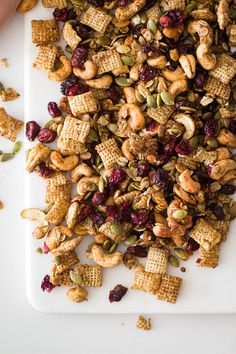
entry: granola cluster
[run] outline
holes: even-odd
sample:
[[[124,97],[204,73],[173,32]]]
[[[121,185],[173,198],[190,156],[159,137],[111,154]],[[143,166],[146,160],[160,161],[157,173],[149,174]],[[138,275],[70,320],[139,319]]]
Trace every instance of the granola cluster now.
[[[159,2],[148,0],[78,0],[45,0],[42,5],[55,8],[52,19],[32,21],[32,40],[39,48],[33,67],[47,73],[49,79],[60,82],[62,97],[60,103],[50,102],[47,108],[52,119],[42,128],[33,121],[26,123],[26,136],[31,141],[40,141],[27,152],[26,171],[36,173],[46,181],[46,210],[26,209],[21,214],[25,218],[39,221],[33,235],[38,239],[44,238],[43,251],[53,256],[52,274],[44,276],[42,290],[51,291],[57,284],[69,287],[67,296],[77,303],[88,299],[88,292],[84,287],[101,287],[103,270],[123,264],[129,269],[135,269],[132,289],[148,292],[159,300],[175,303],[183,280],[171,274],[170,265],[178,267],[198,250],[197,266],[215,268],[219,262],[220,246],[226,239],[230,223],[236,216],[236,204],[231,197],[236,189],[236,159],[231,149],[236,148],[236,60],[235,56],[236,34],[236,5],[228,0],[208,1],[163,0]],[[80,244],[88,234],[94,237],[86,252],[89,264],[79,264]],[[120,299],[126,291],[121,284],[112,290],[113,299]],[[61,32],[66,44],[65,50],[54,43],[59,41]],[[149,329],[150,325],[141,319],[138,328]],[[144,266],[139,259],[148,257]]]

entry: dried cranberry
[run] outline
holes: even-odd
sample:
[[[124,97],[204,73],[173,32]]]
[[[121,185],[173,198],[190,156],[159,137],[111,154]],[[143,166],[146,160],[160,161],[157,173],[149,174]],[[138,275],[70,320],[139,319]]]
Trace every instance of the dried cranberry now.
[[[111,87],[106,90],[106,93],[109,99],[111,99],[113,103],[117,103],[121,97],[121,93],[118,87],[114,85],[111,86]]]
[[[105,217],[102,213],[96,212],[92,213],[91,216],[92,220],[95,225],[100,226],[105,222]]]
[[[195,52],[195,48],[193,44],[188,44],[180,43],[178,46],[178,52],[181,54],[193,54]]]
[[[146,131],[153,131],[157,128],[158,124],[157,122],[153,120],[152,122],[151,120],[151,122],[147,124],[146,129]]]
[[[228,128],[231,133],[236,134],[236,120],[231,120],[230,123],[229,128]]]
[[[112,219],[112,220],[121,222],[130,221],[130,212],[129,208],[130,202],[126,202],[124,203],[118,207],[116,206],[108,206],[106,209],[107,218],[108,217]]]
[[[212,183],[213,182],[214,182],[209,176],[207,173],[201,170],[198,169],[194,171],[194,176],[195,174],[198,178],[199,183],[202,185],[208,185]]]
[[[46,178],[51,178],[55,173],[56,172],[52,169],[48,167],[47,167],[45,162],[41,162],[39,165],[39,172],[41,176],[41,177]]]
[[[53,285],[50,281],[50,277],[47,273],[43,279],[41,283],[41,288],[43,291],[47,291],[49,294],[56,286],[57,285]]]
[[[152,220],[149,219],[145,225],[146,228],[150,230],[152,229],[154,225],[153,224]]]
[[[78,215],[78,222],[82,221],[83,220],[91,213],[92,209],[89,205],[85,205]]]
[[[95,6],[96,7],[103,7],[104,5],[104,0],[87,0],[88,2],[89,3]]]
[[[67,96],[68,95],[68,91],[72,86],[78,82],[78,79],[76,77],[72,77],[65,80],[65,81],[61,83],[60,90],[62,94]]]
[[[118,5],[118,6],[122,8],[128,5],[131,1],[132,0],[119,0]]]
[[[81,67],[79,66],[83,65],[87,58],[88,54],[88,50],[86,48],[82,47],[77,47],[74,51],[71,58],[71,63],[72,67]]]
[[[138,39],[142,32],[142,30],[146,28],[147,27],[143,24],[139,24],[138,26],[134,27],[132,32],[135,39]]]
[[[169,142],[165,144],[164,148],[164,152],[168,155],[172,155],[175,151],[176,146],[178,142],[178,138],[177,140],[176,136],[174,136],[170,138]]]
[[[204,133],[210,138],[216,136],[218,132],[219,128],[218,121],[216,119],[212,118],[213,119],[209,119],[205,122],[204,129]]]
[[[45,254],[49,253],[50,250],[44,241],[43,246],[43,253]]]
[[[141,49],[143,53],[147,54],[152,53],[156,50],[152,44],[149,43],[147,44],[141,47],[143,48]]]
[[[174,21],[173,21],[172,17],[166,15],[162,15],[159,20],[159,23],[162,27],[167,28],[165,27],[170,27],[174,25]]]
[[[200,246],[194,239],[190,237],[187,242],[186,249],[187,252],[191,253],[198,250]]]
[[[41,128],[37,123],[38,122],[32,121],[30,121],[26,123],[26,136],[29,141],[34,141],[36,137],[37,137],[39,133]]]
[[[156,0],[147,0],[145,5],[142,9],[142,12],[145,12],[146,11],[156,4]]]
[[[56,102],[49,102],[48,105],[48,111],[50,115],[54,118],[56,117],[60,117],[62,114],[62,113],[58,106]]]
[[[161,168],[159,168],[152,174],[151,179],[151,181],[156,184],[163,189],[167,189],[170,183],[170,178],[167,172]]]
[[[116,185],[121,183],[125,180],[126,176],[126,172],[120,167],[117,167],[113,169],[110,177],[109,182],[112,185]]]
[[[84,39],[88,37],[91,31],[91,28],[85,25],[78,21],[76,25],[76,31],[79,36],[80,37]]]
[[[223,193],[227,195],[231,195],[235,193],[236,189],[236,187],[234,185],[228,184],[226,184],[222,186],[221,191]]]
[[[178,66],[178,62],[173,60],[169,60],[168,64],[165,66],[167,67],[171,70],[174,71]]]
[[[116,206],[108,206],[106,209],[106,211],[107,217],[112,218],[110,219],[116,220],[118,216],[118,210]]]
[[[141,258],[146,258],[148,253],[148,249],[145,247],[139,246],[141,245],[137,245],[135,246],[130,246],[127,248],[127,252]]]
[[[225,216],[223,209],[218,203],[214,201],[210,201],[207,205],[208,207],[213,213],[217,218],[217,219],[222,220],[226,217]]]
[[[119,302],[123,297],[126,293],[128,289],[129,288],[127,288],[120,284],[118,284],[118,286],[117,284],[113,290],[110,290],[109,295],[109,299],[110,303],[115,302]]]
[[[178,154],[186,156],[191,154],[193,150],[193,149],[190,144],[186,141],[183,140],[179,143],[178,143],[175,149],[176,153],[178,153]]]
[[[144,65],[140,70],[139,72],[139,76],[140,80],[144,81],[148,81],[154,78],[157,74],[156,69],[148,65]]]
[[[138,166],[138,170],[137,172],[138,176],[144,177],[148,175],[151,169],[151,165],[148,163],[143,163]]]
[[[173,25],[182,24],[184,23],[184,13],[182,11],[178,10],[169,10],[171,11],[167,11],[163,16],[165,16],[165,15],[169,17],[173,20]]]
[[[53,11],[53,15],[54,17],[57,21],[66,22],[68,18],[68,12],[66,8],[61,9],[57,8]]]
[[[144,212],[132,212],[131,215],[131,219],[133,223],[133,224],[142,226],[146,224],[148,221],[148,214]]]
[[[204,84],[206,80],[206,73],[204,72],[198,72],[195,77],[194,79],[194,83],[197,88],[203,88]]]
[[[96,191],[93,196],[92,201],[94,205],[100,205],[104,203],[106,201],[107,197],[107,193],[105,192]]]
[[[181,107],[188,107],[193,108],[195,107],[194,103],[191,102],[186,100],[180,100],[182,101],[178,101],[176,104],[176,108],[179,109],[181,109]]]
[[[42,129],[39,133],[37,137],[40,143],[44,143],[45,144],[53,142],[56,138],[57,137],[57,133],[54,131],[48,128],[43,128],[45,129]]]
[[[81,83],[77,83],[73,85],[69,88],[68,87],[67,95],[70,96],[74,96],[79,95],[85,93],[89,91],[89,86],[85,84]]]

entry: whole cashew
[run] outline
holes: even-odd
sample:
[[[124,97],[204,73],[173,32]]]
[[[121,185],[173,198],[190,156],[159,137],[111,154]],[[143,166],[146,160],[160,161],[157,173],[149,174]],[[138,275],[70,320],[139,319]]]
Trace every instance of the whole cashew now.
[[[217,181],[221,184],[224,184],[236,178],[236,169],[232,170],[231,170],[225,173],[222,178],[219,178],[221,179]]]
[[[93,175],[93,171],[92,170],[88,165],[84,163],[80,163],[79,165],[74,168],[71,172],[71,181],[74,183],[78,182],[78,181],[82,176],[86,176],[89,177]]]
[[[196,54],[199,64],[206,70],[211,70],[215,67],[216,63],[216,58],[214,54],[210,54],[209,51],[210,51],[210,47],[207,43],[203,43],[199,45],[196,50]]]
[[[175,184],[173,188],[173,192],[181,199],[185,202],[191,204],[191,205],[195,205],[197,204],[196,200],[193,195],[190,194],[183,190],[179,185]]]
[[[229,21],[229,1],[227,0],[220,0],[217,12],[217,19],[219,26],[221,30],[225,30],[224,29],[227,25]]]
[[[37,226],[34,230],[32,234],[34,238],[39,239],[43,238],[47,233],[49,229],[49,227],[47,226]]]
[[[53,71],[49,71],[48,76],[49,79],[51,80],[60,82],[64,80],[69,77],[72,73],[72,67],[70,61],[70,59],[65,56],[61,56],[60,59],[62,66],[57,69],[58,70]]]
[[[16,10],[17,12],[21,13],[25,13],[29,11],[35,7],[37,5],[38,1],[39,0],[22,0]],[[18,2],[19,4],[19,1]]]
[[[186,227],[181,225],[178,223],[173,219],[172,219],[170,220],[169,220],[168,224],[170,228],[171,232],[171,237],[175,244],[175,245],[179,246],[183,246],[185,242],[184,236],[186,229]]]
[[[186,78],[186,74],[185,73],[181,67],[177,67],[174,71],[167,68],[163,70],[162,69],[162,74],[166,80],[168,80],[170,82],[174,82],[178,80],[181,80]]]
[[[217,141],[221,144],[227,146],[231,148],[236,148],[236,139],[235,135],[226,128],[222,128],[219,133],[217,137]]]
[[[127,103],[129,103],[133,104],[138,105],[140,104],[136,98],[135,93],[135,89],[132,87],[124,87],[123,89]]]
[[[64,241],[67,238],[71,238],[73,235],[73,231],[67,227],[62,225],[61,225],[53,228],[46,237],[45,239],[45,243],[49,249],[50,251],[58,247],[60,243]]]
[[[186,79],[182,79],[174,82],[168,87],[168,92],[174,97],[187,90],[188,84]]]
[[[163,29],[163,34],[168,38],[173,39],[177,39],[183,31],[184,27],[183,25],[179,24],[178,25],[170,27],[167,27]]]
[[[142,109],[138,106],[134,104],[131,104],[127,103],[122,106],[118,113],[118,117],[120,118],[124,118],[129,117],[128,122],[132,130],[135,131],[141,130],[145,125],[145,120],[144,115]]]
[[[130,151],[130,139],[126,139],[123,143],[121,149],[124,156],[125,157],[130,161],[134,160],[134,156]]]
[[[108,89],[111,85],[113,81],[113,79],[111,75],[107,74],[99,78],[90,80],[85,80],[85,83],[91,87],[99,89]]]
[[[75,226],[80,207],[79,203],[75,202],[73,202],[70,206],[67,212],[67,214],[65,218],[67,226],[70,228],[73,228]]]
[[[147,64],[155,68],[160,69],[164,69],[167,63],[166,57],[163,54],[162,56],[155,58],[148,58],[147,60]]]
[[[74,75],[84,80],[88,80],[93,78],[96,76],[97,70],[98,69],[96,64],[90,60],[87,60],[84,64],[85,69],[75,68],[73,68],[73,71]]]
[[[180,56],[179,59],[180,64],[186,75],[189,79],[191,79],[195,77],[196,65],[196,61],[193,55],[191,54],[184,54]]]
[[[179,179],[179,183],[181,188],[187,192],[190,193],[194,194],[198,192],[201,188],[201,186],[199,182],[195,181],[191,178],[191,171],[187,169],[188,170],[186,170],[180,174]]]
[[[202,8],[204,9],[199,9],[191,11],[190,15],[195,19],[198,20],[205,20],[209,22],[215,21],[216,19],[216,15],[208,8]]]
[[[65,157],[64,157],[57,151],[52,151],[50,155],[51,162],[60,170],[63,171],[68,171],[72,170],[78,165],[79,161],[79,157],[76,155],[72,155]]]
[[[183,136],[184,139],[188,140],[192,138],[195,132],[195,123],[193,119],[190,115],[184,113],[180,113],[180,114],[175,115],[174,119],[179,123],[181,123],[185,128],[185,132]]]
[[[88,192],[94,190],[94,187],[97,186],[97,185],[99,181],[99,177],[97,176],[92,176],[88,177],[82,177],[77,184],[77,193],[82,196],[83,196]]]
[[[152,230],[155,235],[155,236],[164,238],[168,238],[171,237],[171,231],[168,225],[167,225],[160,223],[156,223],[153,228]]]
[[[234,160],[230,159],[224,159],[226,160],[221,160],[217,162],[211,166],[209,174],[212,179],[218,180],[222,178],[228,171],[236,169],[236,163]]]
[[[94,245],[92,248],[91,252],[91,256],[96,263],[101,266],[105,268],[112,268],[122,263],[123,256],[122,253],[118,252],[115,252],[111,254],[105,254],[101,246],[97,245]]]

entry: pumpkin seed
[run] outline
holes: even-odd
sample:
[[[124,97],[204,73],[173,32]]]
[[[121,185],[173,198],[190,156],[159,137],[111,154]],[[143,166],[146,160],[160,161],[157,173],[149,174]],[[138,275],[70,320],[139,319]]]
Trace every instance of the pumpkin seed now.
[[[82,279],[81,275],[76,272],[77,271],[71,270],[70,270],[69,274],[70,278],[73,282],[77,284],[81,284],[82,283]]]
[[[189,140],[190,145],[194,148],[197,148],[198,144],[198,136],[195,136],[193,137]]]
[[[162,103],[161,95],[159,94],[157,94],[157,106],[160,107],[162,106],[163,102]]]
[[[106,37],[107,36],[104,36],[97,38],[96,41],[97,44],[103,46],[109,46],[111,41],[110,38]]]
[[[95,130],[91,129],[90,130],[88,138],[90,141],[97,141],[98,140],[98,136]]]
[[[150,92],[156,91],[155,90],[156,88],[158,83],[158,79],[156,78],[152,79],[154,80],[148,81],[152,83],[150,84],[149,86],[147,82],[146,88],[147,86]]]
[[[6,162],[13,159],[15,157],[15,153],[2,153],[4,154],[0,155],[0,162]]]
[[[148,19],[146,13],[144,12],[142,13],[139,14],[139,15],[141,23],[146,23]]]
[[[207,140],[207,145],[211,148],[217,148],[218,146],[218,140],[217,142],[216,138],[213,137]]]
[[[130,235],[125,239],[124,243],[127,247],[128,246],[135,244],[137,240],[137,235],[132,234]]]
[[[178,258],[174,257],[176,256],[170,255],[168,258],[170,264],[175,267],[178,268],[180,264]]]
[[[104,250],[109,250],[110,249],[112,245],[112,241],[110,240],[106,240],[105,242],[104,240],[103,247]]]
[[[71,3],[75,6],[79,6],[83,5],[83,1],[79,0],[71,0]]]
[[[192,11],[197,8],[197,3],[195,2],[190,2],[185,8],[184,12],[185,16],[187,15]]]
[[[110,225],[111,232],[115,234],[116,235],[120,235],[121,233],[122,235],[123,229],[122,225],[113,223]]]
[[[34,251],[37,253],[42,254],[43,252],[42,248],[40,247],[39,247]]]
[[[128,159],[122,156],[120,156],[117,160],[117,162],[120,166],[125,167],[128,163]]]
[[[115,134],[118,130],[118,128],[117,124],[113,123],[109,123],[107,126],[110,131]]]
[[[160,10],[159,9],[156,13],[156,17],[159,19],[163,14],[164,13]]]
[[[176,219],[182,219],[186,217],[188,213],[187,212],[186,210],[180,209],[178,210],[177,210],[171,215]]]
[[[21,141],[17,141],[14,145],[12,152],[13,153],[17,153],[21,150],[22,146],[22,142]]]
[[[135,96],[139,103],[141,103],[145,102],[145,97],[142,96],[138,90],[135,90]]]
[[[167,105],[174,105],[174,100],[173,96],[169,93],[165,91],[160,94],[161,96],[162,101]]]
[[[53,258],[53,262],[57,265],[60,265],[62,262],[62,257],[60,256],[56,256]]]
[[[147,22],[147,29],[151,31],[152,33],[156,33],[157,29],[157,26],[155,22],[151,19],[150,18]]]
[[[118,86],[125,87],[129,87],[133,82],[133,80],[125,77],[116,77],[115,79],[115,83],[116,82]]]
[[[156,105],[156,96],[152,95],[149,95],[147,98],[147,105],[150,109],[150,107],[155,107]]]
[[[98,185],[98,188],[99,192],[102,192],[100,193],[104,192],[104,186],[105,188],[104,183],[104,179],[101,177],[100,177]]]
[[[174,251],[177,257],[180,258],[180,259],[185,261],[188,260],[189,256],[188,252],[181,248],[175,248]]]
[[[206,106],[212,103],[213,102],[213,98],[207,96],[203,96],[200,102],[201,105],[205,107]]]
[[[118,245],[118,243],[114,242],[110,248],[108,252],[109,253],[113,253],[116,249]]]
[[[120,45],[116,48],[117,52],[119,52],[121,54],[128,54],[130,51],[131,50],[129,46],[125,45]]]
[[[134,62],[132,58],[128,56],[123,55],[122,54],[121,59],[123,63],[124,64],[130,66],[131,66],[135,63]]]
[[[4,87],[2,83],[0,81],[0,96],[4,90]]]

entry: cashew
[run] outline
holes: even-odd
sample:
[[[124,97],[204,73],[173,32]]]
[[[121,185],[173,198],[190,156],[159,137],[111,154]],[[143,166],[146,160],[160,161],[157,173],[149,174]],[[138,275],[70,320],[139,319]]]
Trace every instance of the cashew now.
[[[189,79],[191,79],[195,77],[196,65],[196,61],[193,55],[191,54],[184,54],[180,56],[179,59],[180,64],[186,75]]]
[[[185,227],[179,224],[173,219],[168,223],[171,231],[171,237],[175,244],[175,245],[179,246],[183,246],[185,242],[184,236],[186,229]]]
[[[94,190],[97,185],[99,181],[99,177],[97,176],[92,176],[88,177],[85,177],[81,178],[77,184],[77,193],[82,196],[84,196],[87,192],[92,191]]]
[[[148,58],[147,60],[147,64],[158,69],[164,69],[167,63],[166,57],[163,54],[162,56],[155,58]]]
[[[220,0],[219,3],[217,11],[217,19],[219,26],[221,30],[225,30],[223,29],[228,25],[229,19],[229,1],[227,0]]]
[[[98,89],[108,89],[111,85],[113,81],[113,79],[111,75],[107,74],[99,78],[91,80],[86,80],[85,83],[91,87]]]
[[[183,31],[184,27],[184,26],[180,24],[175,26],[169,27],[167,27],[163,29],[163,34],[168,38],[173,39],[177,39]]]
[[[134,81],[138,81],[139,79],[139,71],[141,67],[141,64],[137,63],[136,63],[130,68],[129,75],[130,79],[132,79]]]
[[[174,71],[167,68],[163,70],[162,69],[162,74],[166,80],[168,80],[170,82],[174,82],[178,80],[181,80],[186,78],[186,74],[185,73],[181,67],[177,67]]]
[[[109,238],[102,233],[96,233],[95,238],[95,242],[99,244],[103,244],[105,241],[109,239]]]
[[[97,65],[93,62],[91,60],[87,60],[84,64],[85,69],[77,68],[73,68],[73,71],[74,75],[84,80],[88,80],[93,78],[96,76],[97,70]]]
[[[43,238],[47,233],[49,229],[49,227],[47,226],[37,226],[34,230],[32,234],[34,238],[39,239]]]
[[[182,113],[175,115],[174,119],[179,123],[183,124],[185,128],[185,132],[183,136],[184,139],[188,140],[192,138],[195,132],[195,125],[194,121],[190,115]]]
[[[43,161],[50,155],[50,149],[46,146],[42,144],[36,144],[29,152],[27,156],[26,165],[26,171],[30,173],[33,172],[34,168],[40,164]]]
[[[80,207],[80,206],[77,202],[73,202],[70,206],[67,212],[67,214],[65,218],[67,226],[70,228],[73,228],[75,226],[77,219],[78,214]]]
[[[204,9],[199,9],[191,11],[190,14],[194,19],[199,20],[205,20],[209,22],[215,21],[216,19],[216,15],[208,8],[202,8]]]
[[[62,65],[61,67],[54,71],[49,71],[48,76],[49,79],[51,80],[60,82],[64,80],[69,77],[72,73],[72,67],[70,61],[70,59],[63,55],[63,56],[60,57],[60,61]]]
[[[158,79],[158,83],[157,88],[158,93],[161,93],[167,91],[167,85],[164,78],[163,77],[159,77]]]
[[[88,166],[88,165],[84,163],[80,163],[79,165],[74,168],[71,172],[71,181],[74,183],[78,182],[79,179],[83,176],[89,177],[93,175],[93,173],[92,168]]]
[[[217,181],[221,184],[224,184],[232,180],[236,179],[236,169],[232,170],[231,170],[225,173],[223,177],[219,180]]]
[[[180,174],[179,179],[179,183],[181,188],[185,191],[189,193],[195,194],[196,193],[201,189],[201,186],[199,182],[195,181],[191,178],[191,174],[192,174],[190,170],[186,169],[185,171]]]
[[[236,139],[235,135],[226,128],[222,128],[219,133],[217,137],[217,141],[222,145],[228,146],[228,147],[232,148],[236,148]]]
[[[129,125],[133,131],[137,131],[142,129],[143,127],[144,129],[145,121],[144,115],[142,109],[138,106],[134,104],[132,104],[126,103],[128,104],[124,104],[120,109],[118,113],[118,117],[121,118],[126,118],[127,116],[129,117],[128,121]]]
[[[45,243],[49,249],[50,251],[58,247],[60,243],[64,241],[67,238],[71,238],[73,235],[73,231],[67,227],[62,225],[61,225],[53,228],[46,237],[45,239]]]
[[[128,103],[129,103],[133,104],[138,105],[140,104],[136,98],[135,93],[135,89],[132,87],[124,87],[123,89],[125,96],[127,104]]]
[[[57,151],[52,151],[50,155],[51,162],[60,170],[63,171],[68,171],[72,170],[78,165],[79,161],[79,157],[76,155],[71,155],[66,157],[62,157],[62,155]]]
[[[39,209],[35,208],[30,208],[22,210],[20,214],[22,218],[32,221],[36,221],[39,225],[40,226],[45,227],[43,226],[48,226],[48,222],[45,220],[45,216],[46,216],[45,212]]]
[[[91,256],[94,261],[99,265],[105,268],[112,268],[122,263],[123,256],[122,253],[118,252],[115,252],[111,254],[105,254],[101,246],[97,245],[94,245],[92,248],[91,252]]]
[[[228,171],[236,169],[236,163],[234,160],[230,159],[224,159],[226,160],[221,160],[217,162],[211,166],[209,174],[212,179],[218,180],[222,178]]]
[[[181,199],[185,202],[190,204],[192,205],[196,205],[197,203],[195,197],[183,190],[180,186],[175,184],[173,188],[173,192]]]
[[[196,50],[196,54],[199,64],[206,70],[211,70],[215,67],[216,63],[216,58],[214,54],[211,54],[209,53],[210,49],[209,45],[205,43],[203,43],[199,45]]]
[[[135,157],[134,156],[130,151],[130,139],[126,139],[123,143],[121,149],[124,156],[125,157],[130,161],[134,160]]]
[[[166,225],[161,223],[156,223],[153,228],[152,230],[155,236],[164,238],[168,238],[171,237],[171,231],[169,227],[169,226]]]
[[[131,18],[145,6],[146,0],[135,0],[130,3],[124,7],[117,7],[115,11],[115,15],[116,19],[118,22],[122,22],[130,19]]]
[[[219,147],[221,148],[216,149],[217,155],[217,161],[218,161],[226,159],[230,159],[231,158],[231,154],[229,150],[228,149],[224,147]]]
[[[29,11],[35,7],[37,5],[38,1],[39,0],[22,0],[16,10],[17,12],[21,13],[25,13]],[[19,1],[18,2],[19,4]]]
[[[87,290],[80,286],[78,286],[74,288],[69,288],[67,292],[67,297],[72,301],[79,303],[85,301],[87,301],[88,294]]]
[[[181,93],[186,91],[188,86],[187,80],[183,79],[173,82],[168,88],[168,92],[174,97],[175,97]]]
[[[129,72],[129,66],[127,65],[123,65],[119,66],[119,67],[112,70],[112,74],[115,76],[119,76],[123,74],[128,74]]]

